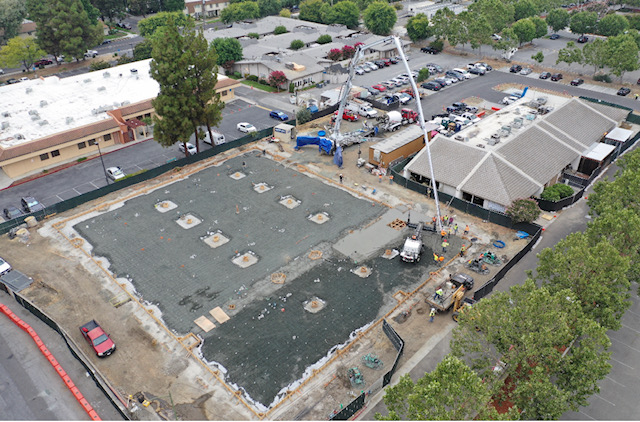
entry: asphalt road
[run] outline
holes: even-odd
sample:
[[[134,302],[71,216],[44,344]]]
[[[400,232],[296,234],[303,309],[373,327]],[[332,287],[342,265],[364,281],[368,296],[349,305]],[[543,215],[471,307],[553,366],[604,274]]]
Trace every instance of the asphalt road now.
[[[0,313],[0,420],[90,420],[88,415],[66,387],[53,368],[39,350],[31,338],[4,315]],[[0,293],[0,300],[22,319],[32,326],[98,414],[104,420],[123,420],[120,415],[87,375],[83,366],[71,356],[65,343],[60,335],[23,308],[4,293]]]

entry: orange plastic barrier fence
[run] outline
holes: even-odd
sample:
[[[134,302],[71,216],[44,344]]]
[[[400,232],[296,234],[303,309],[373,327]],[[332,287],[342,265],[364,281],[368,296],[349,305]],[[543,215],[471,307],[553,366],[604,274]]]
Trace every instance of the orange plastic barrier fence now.
[[[98,421],[102,420],[70,378],[40,338],[32,327],[22,320],[5,305],[0,302],[0,311],[8,317],[19,327],[28,333],[32,338],[40,350],[61,378],[67,387],[89,416],[91,420]]]

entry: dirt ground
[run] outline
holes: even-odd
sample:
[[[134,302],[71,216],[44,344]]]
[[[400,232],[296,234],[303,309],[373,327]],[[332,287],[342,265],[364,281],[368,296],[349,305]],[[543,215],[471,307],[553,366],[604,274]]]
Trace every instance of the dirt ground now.
[[[25,243],[17,239],[11,240],[5,235],[0,238],[0,248],[5,259],[34,279],[34,284],[22,293],[64,327],[123,399],[140,391],[164,401],[170,396],[179,419],[255,420],[265,416],[242,403],[189,349],[187,338],[182,342],[154,318],[155,307],[151,304],[141,304],[128,299],[121,287],[90,259],[60,235],[46,221],[41,223],[39,231],[30,230],[30,239]],[[307,383],[293,392],[266,415],[268,420],[323,420],[364,391],[380,388],[379,379],[392,366],[396,352],[378,324],[338,355]],[[387,181],[379,183],[377,177],[356,166],[358,146],[349,147],[344,153],[344,168],[338,169],[332,162],[332,157],[319,154],[317,148],[309,147],[296,152],[291,144],[282,145],[284,150],[280,152],[277,145],[260,141],[257,147],[268,151],[274,159],[305,166],[311,176],[339,185],[339,174],[343,175],[343,189],[351,190],[355,195],[366,195],[391,207],[402,206],[434,211],[434,201]],[[448,315],[438,315],[438,324],[429,324],[423,292],[407,297],[402,293],[394,295],[400,304],[387,320],[406,342],[402,364],[415,355],[429,338],[453,323]],[[443,208],[441,213],[452,215],[460,227],[470,224],[470,236],[478,239],[468,254],[476,254],[490,249],[509,259],[526,244],[523,240],[514,241],[512,231],[463,214],[456,210]],[[86,320],[94,318],[100,322],[102,314],[109,319],[112,334],[123,346],[107,359],[98,360],[85,344],[77,327]],[[179,175],[172,172],[151,181],[126,189],[63,214],[52,217],[51,221],[69,217],[149,187]],[[352,388],[345,376],[345,369],[358,365],[366,381],[365,387]],[[375,353],[384,362],[384,369],[375,371],[361,364],[360,359],[366,353]],[[448,268],[435,278],[440,282],[448,272],[463,271],[463,259],[453,260]],[[150,409],[139,408],[134,417],[151,420],[156,417]],[[492,266],[492,273],[484,276],[473,273],[477,289],[495,273]],[[498,251],[490,246],[496,238],[505,241],[506,247]],[[408,318],[396,318],[402,311],[410,311]],[[206,164],[194,164],[185,170]],[[160,417],[170,417],[166,413],[160,412]]]

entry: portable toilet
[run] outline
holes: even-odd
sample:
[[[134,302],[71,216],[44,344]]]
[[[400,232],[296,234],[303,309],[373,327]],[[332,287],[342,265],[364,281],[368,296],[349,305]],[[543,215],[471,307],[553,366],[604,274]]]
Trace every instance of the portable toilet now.
[[[290,142],[296,139],[296,128],[293,126],[285,123],[281,123],[273,128],[273,137],[278,139],[281,142]]]

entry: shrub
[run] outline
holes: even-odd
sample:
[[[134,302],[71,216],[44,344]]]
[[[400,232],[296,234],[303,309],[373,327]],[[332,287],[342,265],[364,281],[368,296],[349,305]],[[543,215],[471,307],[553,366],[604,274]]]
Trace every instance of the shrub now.
[[[304,47],[304,45],[305,45],[303,41],[297,39],[292,41],[289,48],[293,50],[299,50],[299,49]]]
[[[237,71],[234,71],[232,75],[234,79],[241,79],[242,77],[241,73]]]
[[[571,187],[565,184],[559,183],[548,187],[544,189],[541,195],[541,199],[552,201],[558,201],[564,198],[569,197],[573,195],[574,191]]]
[[[111,66],[109,63],[101,60],[102,61],[98,61],[91,63],[89,67],[91,71],[101,70],[103,69],[110,68]]]
[[[355,51],[354,47],[346,45],[342,48],[342,55],[343,59],[348,59],[353,57],[355,53]]]
[[[254,75],[249,75],[245,77],[247,78],[246,79],[250,81],[258,82],[258,77]]]
[[[429,46],[435,49],[439,52],[441,52],[442,51],[444,47],[444,43],[442,39],[440,37],[429,44]]]
[[[339,49],[331,49],[326,57],[333,61],[338,61],[341,59],[342,55],[342,51]]]
[[[290,18],[291,16],[291,11],[288,9],[284,8],[279,12],[279,16],[287,18]]]
[[[331,36],[327,34],[324,34],[322,35],[315,41],[319,44],[326,44],[332,42],[332,38]]]
[[[86,160],[88,158],[86,157],[81,157],[76,160],[78,163],[79,163]]]
[[[295,87],[294,83],[291,82],[288,89],[290,93],[294,93],[295,89]]]
[[[270,85],[269,81],[268,81],[264,79],[260,79],[259,78],[258,83],[262,85],[270,86]]]
[[[429,75],[429,70],[426,68],[421,68],[418,74],[417,82],[421,82],[424,81],[429,78],[430,74]]]
[[[602,81],[607,83],[611,83],[612,81],[611,77],[607,74],[600,74],[596,75],[592,78],[596,81]]]
[[[397,2],[393,4],[393,7],[397,10],[399,11],[403,9],[403,5],[401,3]]]
[[[281,25],[274,28],[274,34],[277,35],[283,34],[288,32],[285,26]]]
[[[247,36],[251,38],[258,39],[260,38],[258,37],[260,37],[258,33],[252,32],[253,33],[248,33]]]
[[[298,124],[303,124],[311,120],[312,118],[311,112],[308,109],[304,108],[305,109],[300,109],[296,114],[296,120]]]
[[[513,223],[517,223],[522,222],[530,223],[536,220],[539,216],[541,212],[536,201],[532,199],[527,198],[525,199],[518,199],[513,201],[511,205],[507,208],[506,213],[508,216],[512,218]]]

